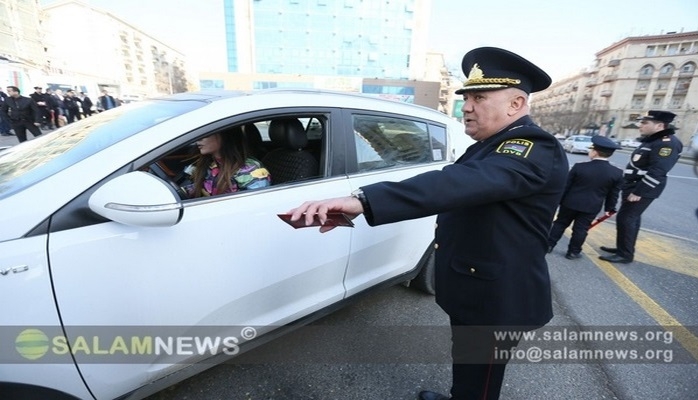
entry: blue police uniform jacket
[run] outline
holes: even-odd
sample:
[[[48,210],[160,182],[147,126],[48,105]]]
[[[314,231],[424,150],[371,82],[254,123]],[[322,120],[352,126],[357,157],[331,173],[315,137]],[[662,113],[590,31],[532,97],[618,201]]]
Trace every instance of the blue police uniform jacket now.
[[[436,300],[446,313],[461,323],[471,325],[540,327],[552,318],[551,290],[546,260],[547,238],[553,217],[565,185],[568,168],[567,158],[557,139],[534,124],[526,115],[488,139],[474,144],[454,163],[438,171],[431,171],[400,182],[383,182],[362,187],[371,211],[364,215],[371,226],[437,214],[436,243]]]
[[[668,173],[678,161],[683,148],[682,144],[674,135],[674,129],[666,129],[641,139],[641,145],[634,150],[624,171],[624,182],[622,188],[625,197],[630,193],[646,198],[658,198],[666,186]]]
[[[595,159],[590,161],[575,164],[571,169],[568,175],[566,187],[562,198],[561,205],[573,210],[590,214],[597,214],[603,206],[605,211],[615,211],[623,178],[623,173],[621,169],[612,165],[606,160]]]

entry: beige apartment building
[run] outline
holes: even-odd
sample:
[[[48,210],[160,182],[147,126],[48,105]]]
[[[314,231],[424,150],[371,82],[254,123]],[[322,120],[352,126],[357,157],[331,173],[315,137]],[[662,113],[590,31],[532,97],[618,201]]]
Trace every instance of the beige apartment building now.
[[[19,87],[26,94],[31,93],[33,85],[30,81],[41,75],[41,70],[49,64],[44,48],[44,34],[40,26],[40,9],[37,1],[19,0],[0,0],[0,85],[10,85]]]
[[[123,99],[137,99],[150,96],[187,91],[191,80],[187,78],[185,56],[181,52],[114,15],[110,13],[77,0],[63,0],[49,5],[43,8],[44,21],[43,26],[47,34],[45,39],[48,55],[52,61],[51,66],[62,71],[68,71],[78,79],[95,82],[100,89],[105,88]],[[81,36],[78,42],[75,37],[77,25],[81,32],[90,32]],[[60,78],[53,76],[49,78],[55,80]],[[67,75],[64,79],[70,80]]]
[[[619,139],[638,137],[636,119],[650,109],[667,110],[677,114],[674,124],[677,129],[677,137],[686,145],[698,128],[698,76],[696,70],[698,63],[698,31],[697,31],[625,38],[596,53],[595,66],[578,74],[555,82],[546,90],[534,95],[532,103],[532,113],[540,125],[550,132],[567,135],[579,133],[601,134]]]
[[[185,56],[176,49],[109,13],[78,0],[65,0],[52,3],[42,8],[37,0],[0,0],[0,84],[17,86],[26,94],[33,92],[34,85],[56,89],[84,91],[95,98],[103,88],[125,101],[135,100],[147,97],[191,90],[193,80],[187,72]]]

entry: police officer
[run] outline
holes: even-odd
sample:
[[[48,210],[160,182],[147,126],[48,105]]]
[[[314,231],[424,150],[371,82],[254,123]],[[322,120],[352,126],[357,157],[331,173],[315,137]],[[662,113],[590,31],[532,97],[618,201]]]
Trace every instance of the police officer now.
[[[570,259],[577,259],[582,257],[581,250],[591,224],[603,206],[605,215],[609,216],[616,212],[616,206],[623,178],[622,170],[610,164],[608,159],[620,146],[610,139],[603,136],[594,136],[588,155],[591,161],[578,163],[573,166],[568,175],[567,182],[556,220],[552,226],[548,240],[549,244],[548,252],[551,252],[567,227],[574,221],[572,232],[565,258]]]
[[[599,256],[603,260],[616,263],[630,263],[634,260],[635,246],[641,223],[641,216],[654,199],[658,198],[666,186],[667,174],[677,162],[684,146],[674,135],[675,131],[670,126],[676,115],[668,111],[650,110],[647,114],[641,117],[639,130],[642,137],[640,145],[631,153],[631,158],[624,171],[624,181],[622,187],[622,203],[616,218],[617,235],[615,248],[601,246],[601,250],[612,254]]]
[[[544,71],[520,56],[500,48],[484,47],[469,51],[463,58],[462,67],[468,78],[456,93],[464,96],[465,133],[477,141],[454,164],[398,182],[382,182],[362,187],[351,196],[305,203],[292,211],[292,220],[298,220],[306,212],[305,223],[311,224],[317,212],[320,221],[325,221],[327,211],[340,211],[354,216],[363,213],[368,224],[373,226],[438,214],[436,234],[436,301],[449,316],[452,330],[453,381],[450,399],[498,399],[507,359],[494,349],[511,349],[519,340],[495,340],[493,331],[514,326],[521,330],[531,330],[545,325],[552,317],[550,282],[545,258],[549,228],[564,188],[568,167],[567,158],[558,140],[534,124],[529,115],[529,94],[547,88],[552,81]],[[423,391],[418,396],[423,400],[446,399],[450,397],[435,392]],[[321,233],[332,227],[321,227]]]

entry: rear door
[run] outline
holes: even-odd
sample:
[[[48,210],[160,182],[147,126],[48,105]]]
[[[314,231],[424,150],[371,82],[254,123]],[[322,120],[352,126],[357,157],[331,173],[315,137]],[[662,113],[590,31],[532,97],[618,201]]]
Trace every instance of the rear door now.
[[[347,110],[345,121],[350,121],[349,129],[352,133],[347,144],[348,152],[347,168],[352,189],[380,181],[399,181],[430,170],[443,168],[448,162],[447,126],[414,118],[396,115]],[[433,240],[435,217],[431,216],[424,218],[369,228],[363,217],[357,219],[357,228],[352,232],[352,252],[345,280],[345,284],[348,296],[391,278],[409,271],[415,267]]]

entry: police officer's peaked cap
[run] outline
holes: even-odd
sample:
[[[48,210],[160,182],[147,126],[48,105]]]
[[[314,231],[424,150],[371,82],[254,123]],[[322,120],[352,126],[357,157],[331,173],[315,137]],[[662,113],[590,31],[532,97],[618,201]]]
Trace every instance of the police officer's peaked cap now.
[[[649,110],[646,115],[641,116],[638,120],[654,120],[668,124],[672,122],[676,116],[674,113],[666,111],[654,110]]]
[[[40,86],[35,86],[34,89],[44,89]]]
[[[463,87],[454,93],[462,94],[468,91],[482,91],[502,89],[511,87],[520,89],[528,93],[536,92],[546,89],[552,82],[550,76],[531,62],[516,54],[503,49],[491,47],[482,47],[469,51],[462,59],[462,70],[467,77]]]
[[[604,151],[608,151],[612,152],[615,150],[621,148],[618,144],[609,138],[604,136],[597,136],[592,137],[593,148]]]

